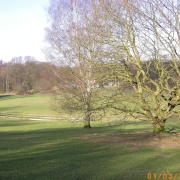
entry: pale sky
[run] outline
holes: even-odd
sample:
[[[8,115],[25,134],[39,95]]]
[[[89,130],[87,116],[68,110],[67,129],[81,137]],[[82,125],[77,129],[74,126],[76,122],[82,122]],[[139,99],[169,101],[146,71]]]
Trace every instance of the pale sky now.
[[[41,50],[44,46],[44,29],[47,25],[47,13],[45,9],[47,9],[49,4],[49,0],[0,0],[0,60],[7,61],[11,60],[11,58],[19,56],[33,56],[40,61],[44,61],[45,57]]]

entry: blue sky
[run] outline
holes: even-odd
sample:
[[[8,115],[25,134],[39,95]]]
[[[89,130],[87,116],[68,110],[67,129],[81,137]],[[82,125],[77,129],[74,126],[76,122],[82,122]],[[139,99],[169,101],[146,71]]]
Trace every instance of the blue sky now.
[[[11,58],[19,56],[33,56],[40,61],[44,61],[45,59],[44,55],[41,50],[44,46],[44,29],[47,25],[47,14],[45,9],[48,8],[49,0],[0,0],[0,57],[3,61],[7,61],[11,60]]]

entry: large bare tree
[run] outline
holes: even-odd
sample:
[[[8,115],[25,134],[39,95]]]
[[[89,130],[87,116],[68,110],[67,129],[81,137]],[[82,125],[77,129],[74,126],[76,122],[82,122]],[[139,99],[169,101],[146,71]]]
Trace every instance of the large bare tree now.
[[[97,68],[95,68],[99,58],[98,54],[99,54],[101,46],[96,40],[96,32],[94,28],[96,23],[95,19],[93,15],[93,1],[87,1],[85,2],[80,0],[74,1],[52,0],[48,11],[50,23],[49,27],[46,31],[46,38],[50,46],[46,49],[46,53],[50,60],[57,65],[62,67],[60,71],[53,71],[59,79],[57,94],[57,99],[61,106],[60,108],[68,110],[70,112],[79,112],[83,113],[84,128],[90,128],[91,114],[96,111],[103,108],[99,105],[93,105],[95,97],[97,101],[97,95],[96,80]]]
[[[148,0],[142,1],[124,0],[120,1],[112,0],[101,0],[101,5],[106,13],[105,13],[100,17],[105,24],[103,33],[99,33],[102,37],[103,41],[107,48],[106,52],[124,67],[119,70],[119,77],[130,83],[135,91],[134,96],[129,99],[130,103],[134,105],[134,113],[132,113],[132,108],[129,112],[138,119],[148,120],[153,125],[154,131],[157,133],[165,131],[165,124],[168,119],[177,114],[176,108],[180,103],[180,91],[179,87],[180,79],[179,63],[180,43],[180,23],[179,18],[180,14],[179,7],[179,1],[175,0],[166,0],[154,1]],[[114,107],[117,109],[123,111],[122,107]],[[123,108],[127,112],[128,112],[127,108]]]
[[[78,0],[74,1],[52,0],[49,8],[50,26],[47,30],[47,39],[50,44],[50,47],[47,52],[51,59],[64,64],[69,70],[66,71],[68,75],[64,75],[57,74],[61,80],[61,87],[68,95],[69,99],[74,99],[71,97],[76,97],[76,102],[81,102],[84,111],[85,127],[90,127],[90,116],[93,110],[92,105],[92,95],[96,88],[98,81],[95,70],[100,59],[104,67],[114,70],[112,74],[116,74],[121,81],[129,83],[134,90],[133,96],[128,96],[129,100],[129,104],[127,103],[127,97],[117,96],[122,97],[122,101],[126,101],[123,106],[117,103],[110,106],[116,109],[128,113],[136,118],[149,121],[153,125],[154,131],[158,133],[165,131],[165,122],[173,116],[178,114],[176,107],[180,105],[180,96],[179,83],[180,73],[179,69],[180,45],[180,33],[179,8],[180,10],[179,0],[146,0],[142,1],[132,0],[108,0],[84,1]],[[117,62],[117,66],[108,66]],[[125,107],[125,104],[131,108]]]

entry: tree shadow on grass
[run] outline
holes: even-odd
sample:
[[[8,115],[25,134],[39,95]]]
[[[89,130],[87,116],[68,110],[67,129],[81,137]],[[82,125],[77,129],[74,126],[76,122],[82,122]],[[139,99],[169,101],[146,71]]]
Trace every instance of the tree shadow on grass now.
[[[35,95],[0,95],[0,101],[3,100],[15,99],[20,98],[24,98],[33,96]]]
[[[117,129],[117,133],[119,128],[119,132],[139,132],[148,131],[146,130],[153,132],[153,127],[151,123],[147,121],[131,121],[127,120],[129,121],[120,121],[116,124],[110,125],[108,126],[114,129]],[[180,123],[179,125],[178,120],[168,120],[165,127],[167,132],[173,133],[178,132],[176,133],[180,132]]]
[[[9,118],[7,121],[7,118],[0,118],[0,127],[11,127],[26,126],[36,124],[37,125],[38,123],[42,123],[41,122],[26,120],[20,120],[22,119],[18,120],[18,121],[13,119],[9,120]]]
[[[1,112],[7,112],[7,113],[10,113],[8,111],[11,111],[11,113],[17,113],[18,114],[17,112],[15,112],[15,110],[23,107],[24,108],[25,106],[11,106],[11,107],[0,107],[0,114]],[[13,112],[14,111],[14,112]]]
[[[92,139],[99,135],[102,135],[107,132],[111,128],[95,128],[92,130],[86,130],[78,128],[49,128],[47,129],[36,130],[24,132],[23,131],[17,132],[0,132],[0,144],[1,142],[0,151],[0,179],[62,179],[73,180],[99,179],[139,179],[137,180],[146,179],[146,175],[150,170],[152,171],[164,169],[167,167],[167,162],[171,160],[176,160],[173,162],[169,162],[168,167],[171,168],[177,163],[179,152],[170,150],[163,151],[158,149],[146,148],[145,147],[136,149],[123,144],[120,146],[114,146],[110,143],[103,144],[85,141],[76,137],[92,134]],[[129,141],[134,141],[136,137],[126,134],[130,137]],[[146,136],[140,137],[149,141]],[[163,153],[168,156],[159,156]]]
[[[137,152],[133,153],[134,157],[127,152],[128,156],[127,161],[129,161],[129,171],[127,171],[127,169],[123,172],[119,173],[119,175],[115,174],[113,178],[111,179],[132,180],[130,179],[134,180],[155,179],[178,179],[179,175],[179,167],[177,166],[178,162],[179,164],[178,157],[180,154],[180,152],[175,150],[174,151],[170,150],[161,150],[157,149],[153,151],[140,151],[141,155]],[[131,155],[131,164],[128,159]],[[145,155],[144,159],[141,157]]]
[[[10,95],[2,94],[4,95],[0,95],[0,99],[5,98],[9,98],[14,97],[14,95]]]
[[[72,138],[72,137],[77,135],[77,129],[55,129],[50,131],[49,130],[37,131],[22,133],[0,133],[1,140],[1,155],[0,166],[1,170],[0,175],[2,179],[90,179],[94,179],[102,177],[106,177],[106,171],[103,171],[104,167],[107,167],[110,159],[115,159],[118,154],[114,151],[108,149],[107,146],[104,146],[86,142]],[[123,156],[128,152],[122,151],[120,156]],[[107,175],[110,177],[112,175]]]
[[[153,131],[152,129],[152,125],[150,123],[142,121],[120,121],[115,124],[109,124],[105,126],[102,127],[108,127],[113,129],[114,131],[119,132],[135,132],[150,130],[148,131]]]

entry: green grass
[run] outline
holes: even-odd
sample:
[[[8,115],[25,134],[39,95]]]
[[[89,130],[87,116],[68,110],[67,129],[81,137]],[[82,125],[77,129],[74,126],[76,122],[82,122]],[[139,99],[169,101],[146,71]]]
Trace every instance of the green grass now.
[[[51,115],[56,113],[50,109],[50,97],[47,95],[42,95],[24,96],[5,95],[1,95],[0,98],[0,112],[12,112],[24,114],[34,114]],[[1,97],[5,98],[3,99],[5,100],[1,100]]]
[[[169,148],[164,149],[143,147],[137,149],[129,145],[118,144],[114,145],[105,143],[91,142],[78,138],[88,134],[99,136],[111,133],[112,135],[122,131],[121,126],[105,126],[101,127],[94,123],[95,128],[89,129],[82,129],[80,124],[55,121],[47,122],[8,119],[2,118],[0,121],[0,179],[12,179],[16,180],[25,179],[29,180],[34,179],[47,179],[84,180],[89,179],[98,180],[96,179],[112,180],[116,179],[123,180],[142,180],[147,179],[146,177],[148,172],[159,174],[165,172],[180,173],[180,164],[179,162],[180,152],[179,148],[174,150]],[[129,123],[123,131],[127,132],[131,131],[142,131],[148,127],[148,124],[136,123]]]
[[[180,165],[179,161],[180,153],[180,149],[171,149],[171,147],[164,148],[140,147],[136,148],[131,145],[114,143],[103,143],[96,141],[90,141],[83,139],[84,136],[89,135],[95,139],[96,137],[121,133],[133,132],[152,131],[152,128],[150,124],[140,121],[127,121],[125,125],[122,121],[113,123],[110,119],[104,122],[105,121],[92,122],[92,129],[82,129],[82,123],[74,123],[58,121],[50,121],[46,122],[40,121],[32,121],[28,120],[0,118],[0,179],[27,180],[41,179],[84,180],[88,179],[97,180],[132,180],[142,180],[147,179],[147,172],[155,173],[158,175],[164,172],[169,172],[175,174],[180,172]],[[35,96],[23,97],[6,96],[5,100],[0,101],[0,112],[12,112],[26,114],[53,114],[49,107],[49,97],[44,95],[33,95]],[[167,122],[167,130],[173,127],[178,131],[180,131],[180,126],[177,119],[173,119]]]

